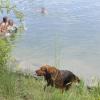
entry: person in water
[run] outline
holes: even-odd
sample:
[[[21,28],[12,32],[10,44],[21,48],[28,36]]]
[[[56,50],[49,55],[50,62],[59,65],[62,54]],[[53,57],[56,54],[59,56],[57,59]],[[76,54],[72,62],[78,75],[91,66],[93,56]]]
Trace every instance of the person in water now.
[[[0,32],[6,32],[7,31],[8,21],[8,17],[3,17],[3,20],[0,24]]]
[[[47,14],[47,10],[43,7],[41,9],[41,13],[43,14]]]
[[[11,33],[15,32],[16,34],[17,28],[15,24],[14,24],[13,20],[9,19],[8,22],[7,30],[10,34]]]

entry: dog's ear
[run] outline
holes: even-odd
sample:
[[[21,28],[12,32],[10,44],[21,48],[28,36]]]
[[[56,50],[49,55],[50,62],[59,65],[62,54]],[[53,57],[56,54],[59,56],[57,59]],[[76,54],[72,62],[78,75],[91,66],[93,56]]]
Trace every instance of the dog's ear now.
[[[43,71],[47,71],[49,67],[50,68],[52,66],[45,64],[43,66],[42,64],[41,70]]]
[[[47,72],[51,74],[55,74],[57,71],[58,70],[54,67],[48,67],[47,70]]]
[[[50,75],[57,73],[58,69],[52,66],[46,64],[47,65],[43,65],[41,68],[41,70],[46,72],[47,73],[52,74]]]
[[[47,71],[50,66],[46,64],[47,65],[42,65],[41,69],[40,67],[41,71],[47,72],[49,71]]]
[[[47,70],[47,71],[50,75],[52,80],[54,81],[58,78],[60,74],[59,75],[60,71],[56,68],[54,67],[49,67]]]

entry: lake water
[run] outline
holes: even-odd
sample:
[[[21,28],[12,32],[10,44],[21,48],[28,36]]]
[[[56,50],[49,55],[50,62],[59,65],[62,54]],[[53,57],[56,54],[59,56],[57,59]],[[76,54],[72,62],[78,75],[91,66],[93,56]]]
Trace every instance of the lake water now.
[[[22,32],[20,37],[16,39],[15,43],[15,47],[12,54],[19,60],[21,61],[21,68],[23,68],[27,70],[31,70],[37,68],[43,64],[47,64],[60,66],[60,68],[63,68],[68,69],[79,75],[85,79],[88,79],[93,76],[99,77],[100,75],[100,0],[12,0],[12,3],[17,5],[18,9],[19,9],[25,14],[25,18],[24,22],[27,29],[23,33]],[[41,7],[44,7],[48,13],[49,14],[41,14]]]

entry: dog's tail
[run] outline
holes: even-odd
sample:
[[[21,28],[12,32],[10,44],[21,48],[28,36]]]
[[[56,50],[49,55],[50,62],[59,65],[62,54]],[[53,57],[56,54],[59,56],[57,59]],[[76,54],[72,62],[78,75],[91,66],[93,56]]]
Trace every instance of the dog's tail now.
[[[75,82],[76,82],[80,83],[80,79],[76,76],[75,77]]]

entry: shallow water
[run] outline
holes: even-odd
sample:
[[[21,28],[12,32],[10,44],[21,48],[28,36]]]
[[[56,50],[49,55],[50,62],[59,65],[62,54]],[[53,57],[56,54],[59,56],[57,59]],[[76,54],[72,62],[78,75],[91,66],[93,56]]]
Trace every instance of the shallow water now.
[[[25,16],[25,20],[24,22],[26,26],[27,30],[24,31],[18,39],[17,37],[15,44],[16,46],[13,51],[13,56],[14,56],[19,60],[21,61],[21,67],[27,70],[27,68],[34,69],[38,67],[43,64],[47,64],[60,66],[61,68],[65,68],[70,70],[79,75],[85,79],[88,79],[93,76],[99,77],[100,75],[100,23],[100,0],[49,0],[12,0],[12,2],[16,4],[19,9],[24,12]],[[41,7],[45,7],[45,8],[48,13],[49,14],[41,14],[41,10],[40,12]],[[15,18],[14,15],[13,18]]]

